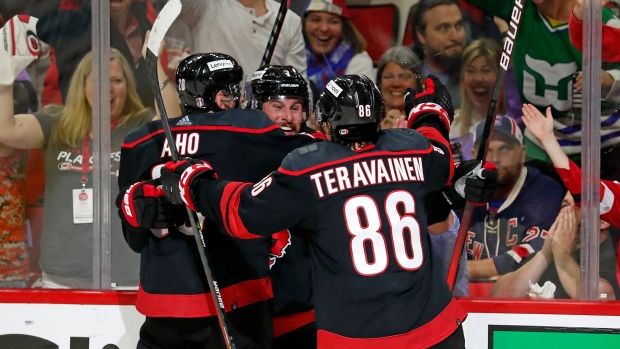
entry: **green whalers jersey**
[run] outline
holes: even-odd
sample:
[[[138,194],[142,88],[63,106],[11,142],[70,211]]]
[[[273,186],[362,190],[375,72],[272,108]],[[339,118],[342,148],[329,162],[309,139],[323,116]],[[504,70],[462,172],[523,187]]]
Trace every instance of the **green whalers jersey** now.
[[[523,5],[522,15],[512,55],[512,62],[522,103],[530,103],[538,107],[543,113],[546,106],[551,106],[555,121],[555,133],[564,151],[573,158],[578,157],[581,151],[581,114],[572,112],[572,87],[573,75],[582,70],[582,54],[570,44],[568,23],[559,23],[546,17],[538,11],[532,0],[516,0]],[[601,102],[603,116],[601,126],[601,146],[605,147],[620,142],[620,125],[619,118],[608,114],[617,107],[606,102]],[[510,23],[511,15],[515,1],[507,0],[467,0],[472,4]],[[531,134],[525,131],[527,156],[550,162],[544,150]],[[603,8],[602,18],[604,23],[616,18],[609,9]],[[614,69],[620,69],[620,63],[610,66]],[[514,32],[514,28],[510,27],[509,31]]]

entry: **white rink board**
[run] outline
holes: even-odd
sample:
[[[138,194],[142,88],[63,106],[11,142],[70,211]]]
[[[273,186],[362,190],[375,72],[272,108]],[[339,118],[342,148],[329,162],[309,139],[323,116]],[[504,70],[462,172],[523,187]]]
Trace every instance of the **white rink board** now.
[[[114,349],[114,345],[120,349],[135,348],[138,340],[139,329],[144,320],[144,316],[138,313],[134,306],[104,305],[77,305],[55,304],[0,304],[0,349],[2,345],[2,336],[9,334],[22,334],[34,336],[48,340],[58,345],[60,349]],[[70,345],[71,337],[88,337],[88,344],[86,348],[82,345]],[[25,345],[22,349],[36,349]]]
[[[0,303],[0,349],[4,335],[19,334],[34,336],[53,342],[61,349],[126,349],[135,348],[138,340],[139,329],[144,320],[144,316],[138,313],[133,305],[77,305],[55,304],[26,304]],[[499,313],[470,313],[463,325],[468,349],[488,349],[488,329],[490,325],[535,326],[576,328],[620,329],[620,316],[575,315],[523,314]],[[24,349],[37,349],[39,348],[23,346]],[[72,337],[81,341],[71,343]]]

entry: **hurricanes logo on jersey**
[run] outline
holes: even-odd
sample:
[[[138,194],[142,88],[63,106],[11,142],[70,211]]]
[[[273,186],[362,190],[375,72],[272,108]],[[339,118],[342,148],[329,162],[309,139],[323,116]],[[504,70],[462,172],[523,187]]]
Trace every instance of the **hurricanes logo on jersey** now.
[[[286,253],[286,248],[291,245],[291,235],[288,230],[285,230],[272,234],[272,241],[270,251],[269,263],[269,267],[272,268],[278,258],[282,258]]]

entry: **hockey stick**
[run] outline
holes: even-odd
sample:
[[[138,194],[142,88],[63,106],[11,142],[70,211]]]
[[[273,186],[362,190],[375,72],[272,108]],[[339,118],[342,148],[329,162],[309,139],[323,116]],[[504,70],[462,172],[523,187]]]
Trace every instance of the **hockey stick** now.
[[[149,74],[151,85],[160,114],[164,132],[170,146],[171,157],[174,162],[179,161],[179,156],[170,127],[167,114],[159,85],[159,81],[157,71],[158,56],[160,47],[166,33],[181,11],[182,5],[180,0],[169,0],[159,13],[153,26],[148,40],[147,47],[146,63]],[[204,237],[197,221],[196,213],[187,208],[189,219],[196,242],[198,246],[198,251],[215,305],[217,316],[227,349],[235,349],[233,339],[228,330],[224,305],[218,285],[210,269],[208,259]]]
[[[282,28],[285,17],[288,9],[287,6],[287,0],[281,0],[280,6],[275,20],[273,28],[271,33],[263,56],[259,68],[270,63],[280,32]]]
[[[487,114],[482,135],[479,149],[476,158],[480,163],[477,167],[481,167],[486,156],[490,139],[494,126],[501,94],[506,74],[511,58],[523,8],[523,0],[515,0],[510,19],[508,34],[504,42],[503,50],[499,64],[501,68],[498,73],[494,87],[491,102]],[[474,207],[470,202],[467,202],[463,212],[447,276],[447,280],[450,290],[453,291],[456,280],[459,264],[463,250],[466,236],[470,226]]]

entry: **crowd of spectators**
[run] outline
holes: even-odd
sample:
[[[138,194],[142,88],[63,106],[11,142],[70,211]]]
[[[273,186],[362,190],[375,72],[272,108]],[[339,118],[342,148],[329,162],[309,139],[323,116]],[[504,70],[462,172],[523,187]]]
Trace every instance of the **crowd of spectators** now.
[[[74,200],[92,185],[89,142],[94,115],[92,109],[92,0],[61,0],[45,1],[6,1],[0,4],[0,27],[18,12],[39,18],[36,28],[40,41],[40,56],[16,78],[10,89],[0,85],[0,97],[13,100],[13,109],[0,109],[0,287],[27,287],[33,285],[33,271],[42,268],[42,287],[92,288],[92,219],[77,216]],[[578,235],[574,226],[579,215],[568,196],[562,204],[566,188],[540,141],[521,122],[521,103],[529,103],[541,112],[550,107],[556,139],[566,155],[578,165],[581,157],[581,110],[576,95],[582,92],[582,58],[580,43],[569,36],[569,20],[575,6],[581,10],[581,0],[525,0],[520,26],[494,129],[486,159],[496,164],[500,174],[498,191],[489,205],[475,208],[466,243],[469,279],[497,280],[492,295],[524,297],[526,272],[537,273],[532,281],[543,280],[551,269],[556,268],[554,280],[563,284],[562,297],[576,298],[569,278],[563,278],[564,257],[574,257]],[[348,74],[366,75],[379,86],[385,106],[382,128],[391,128],[394,121],[405,114],[405,95],[410,90],[423,91],[425,77],[432,73],[447,87],[457,112],[449,135],[455,161],[475,159],[497,76],[504,39],[512,29],[503,20],[509,23],[513,1],[488,0],[414,0],[411,21],[412,46],[393,46],[374,64],[366,50],[368,43],[354,25],[345,0],[311,0],[301,15],[288,11],[270,64],[291,66],[307,80],[310,92],[303,116],[286,114],[297,121],[277,121],[296,132],[310,131],[312,116],[313,100],[333,77]],[[183,0],[183,10],[166,39],[158,71],[171,118],[181,115],[173,79],[177,63],[193,52],[220,52],[234,56],[248,77],[258,69],[280,4],[273,0]],[[123,137],[134,128],[158,116],[143,54],[144,44],[156,16],[166,1],[130,0],[110,0],[110,105],[112,142],[111,159],[117,164]],[[606,60],[601,66],[601,178],[620,181],[619,159],[620,129],[620,62],[615,55],[602,55]],[[30,230],[24,200],[28,184],[25,169],[30,149],[42,149],[45,168],[44,227],[40,236]],[[118,218],[111,216],[112,281],[116,287],[137,287],[139,258],[128,249],[122,238]],[[601,253],[605,252],[605,263],[616,261],[618,237],[613,226],[601,221]],[[620,28],[615,2],[602,1],[609,6],[603,10],[603,22],[610,27]],[[618,280],[608,278],[610,299],[618,296]],[[33,245],[41,245],[41,256],[31,256]],[[112,197],[117,194],[116,177],[113,173]],[[299,111],[301,107],[285,106],[284,111]],[[473,5],[481,10],[473,14],[468,9]]]

